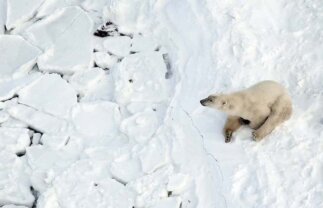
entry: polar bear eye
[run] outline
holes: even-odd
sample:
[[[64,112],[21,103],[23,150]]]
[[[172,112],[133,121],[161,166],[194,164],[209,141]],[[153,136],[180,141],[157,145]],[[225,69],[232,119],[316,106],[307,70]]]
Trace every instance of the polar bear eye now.
[[[222,101],[222,105],[226,105],[228,103],[226,101]]]

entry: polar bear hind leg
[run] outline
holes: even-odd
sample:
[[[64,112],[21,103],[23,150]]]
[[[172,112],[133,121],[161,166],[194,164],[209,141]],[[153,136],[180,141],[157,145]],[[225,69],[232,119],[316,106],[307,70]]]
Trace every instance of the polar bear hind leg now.
[[[253,132],[253,139],[257,141],[259,141],[272,132],[278,125],[287,120],[290,118],[292,111],[292,107],[290,99],[286,96],[282,95],[284,96],[279,97],[272,106],[271,108],[271,112],[268,117],[267,119],[258,129]]]

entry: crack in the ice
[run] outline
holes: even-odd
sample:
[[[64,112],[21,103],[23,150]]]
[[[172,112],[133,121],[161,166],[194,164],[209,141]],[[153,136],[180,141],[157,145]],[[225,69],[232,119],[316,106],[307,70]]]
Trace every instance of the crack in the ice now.
[[[201,131],[197,126],[193,120],[190,114],[181,106],[179,106],[182,110],[189,118],[193,127],[197,132],[200,135],[202,142],[203,149],[205,153],[209,156],[215,161],[215,165],[217,166],[221,176],[221,181],[223,186],[223,181],[224,179],[222,170],[218,164],[218,160],[209,152],[207,150],[205,146],[205,140],[203,135]],[[227,207],[227,201],[223,193],[219,193],[223,198],[225,203],[225,207]]]
[[[34,197],[35,198],[33,203],[31,207],[32,208],[37,208],[37,203],[39,195],[39,192],[37,190],[36,191],[32,185],[30,188],[30,190],[31,192]]]

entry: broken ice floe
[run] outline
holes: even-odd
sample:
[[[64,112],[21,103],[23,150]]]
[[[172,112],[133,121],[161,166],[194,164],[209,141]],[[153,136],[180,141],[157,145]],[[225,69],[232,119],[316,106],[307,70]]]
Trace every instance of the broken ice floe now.
[[[92,61],[92,42],[91,40],[93,23],[86,13],[78,7],[69,7],[55,11],[53,14],[35,23],[23,32],[27,39],[40,48],[45,52],[38,59],[38,65],[40,70],[45,71],[65,73],[71,73],[84,68],[88,68]]]
[[[118,62],[118,58],[115,56],[109,54],[105,52],[95,52],[94,55],[94,60],[97,65],[98,66],[103,69],[110,69]]]
[[[55,74],[45,74],[39,79],[28,86],[24,88],[18,92],[19,98],[19,103],[27,105],[36,109],[50,114],[56,116],[63,118],[68,118],[71,109],[77,102],[76,91],[63,79],[59,75]]]
[[[131,38],[127,36],[116,36],[112,37],[106,37],[103,44],[105,49],[109,52],[115,55],[123,57],[129,55],[130,51],[131,43]]]
[[[28,132],[30,130],[23,128],[14,128],[0,127],[0,151],[6,150],[6,151],[17,154],[25,152],[25,148],[30,145],[30,138]]]
[[[53,184],[54,191],[50,188],[41,196],[37,207],[43,208],[50,199],[52,199],[52,203],[57,203],[64,207],[76,208],[79,207],[92,207],[94,203],[97,208],[111,207],[126,208],[133,207],[134,203],[134,194],[131,190],[115,180],[111,179],[105,162],[98,162],[87,160],[82,160],[76,163],[75,163],[67,170],[62,174],[57,177]]]
[[[178,197],[171,197],[158,201],[155,205],[148,207],[151,208],[179,208],[181,207],[180,203],[181,205],[181,199]]]
[[[121,131],[125,133],[128,137],[133,139],[137,142],[140,143],[144,143],[148,141],[155,132],[159,126],[159,122],[157,114],[152,110],[146,110],[146,111],[135,114],[122,121],[121,126]]]
[[[154,205],[162,199],[164,199],[168,197],[168,192],[166,186],[169,176],[173,174],[174,168],[174,167],[170,165],[167,165],[163,167],[150,174],[145,175],[135,180],[128,183],[127,186],[136,192],[136,198],[135,203],[136,201],[135,207],[149,207]]]
[[[6,13],[7,13],[6,10],[6,1],[4,0],[0,0],[0,35],[5,33],[5,29]]]
[[[80,152],[81,148],[80,144],[74,143],[71,145],[67,145],[63,148],[57,149],[52,148],[48,146],[40,145],[35,145],[31,146],[26,149],[26,154],[27,160],[29,165],[32,170],[30,178],[33,187],[40,191],[44,191],[50,186],[52,181],[54,180],[56,175],[58,175],[72,164],[78,159]]]
[[[2,208],[29,208],[26,206],[12,205],[6,205],[2,206]]]
[[[34,197],[31,192],[29,180],[28,176],[26,172],[25,159],[18,157],[14,154],[6,151],[0,151],[0,182],[1,186],[0,191],[0,205],[13,204],[21,205],[32,206],[34,201]]]
[[[129,159],[123,159],[114,161],[111,163],[111,167],[110,170],[113,177],[118,180],[125,184],[126,184],[131,181],[138,178],[143,175],[143,173],[141,169],[141,165],[139,160],[136,158],[133,158]]]
[[[8,30],[13,29],[18,26],[25,22],[31,18],[35,15],[37,10],[40,6],[44,0],[8,0],[7,3],[7,11],[6,26]]]
[[[135,52],[142,51],[154,51],[158,46],[157,42],[151,37],[145,37],[141,35],[134,35],[132,42],[131,49],[131,51],[137,51]]]
[[[39,49],[29,43],[20,36],[12,35],[0,35],[0,64],[1,68],[0,73],[1,78],[10,78],[18,75],[22,73],[26,73],[30,70],[35,63],[37,58],[41,53]]]
[[[68,132],[68,125],[67,121],[64,120],[34,109],[24,105],[18,104],[16,105],[10,106],[8,109],[9,114],[14,118],[15,118],[25,123],[35,129],[41,132],[58,134],[64,132]]]
[[[87,91],[92,90],[90,89],[95,88],[103,77],[105,73],[104,70],[103,70],[99,68],[90,68],[92,69],[81,71],[75,72],[69,79],[69,83],[83,96],[85,95]]]
[[[139,152],[139,156],[141,163],[142,168],[145,173],[150,174],[154,172],[157,169],[168,163],[170,158],[169,159],[168,153],[167,144],[165,144],[166,141],[161,139],[160,137],[156,137],[149,141],[149,143]]]
[[[13,79],[8,79],[1,81],[0,82],[0,100],[2,101],[10,99],[16,95],[19,90],[26,86],[40,77],[40,73],[33,73],[19,78]]]
[[[73,110],[73,115],[72,117],[73,123],[77,132],[85,136],[92,137],[111,137],[115,136],[119,132],[118,128],[121,118],[120,112],[117,104],[109,102],[93,102],[91,103],[79,103]]]
[[[142,52],[125,57],[119,65],[118,70],[116,74],[116,97],[117,101],[121,103],[138,102],[160,102],[166,100],[168,95],[167,82],[165,79],[165,74],[167,70],[161,54],[157,52]]]

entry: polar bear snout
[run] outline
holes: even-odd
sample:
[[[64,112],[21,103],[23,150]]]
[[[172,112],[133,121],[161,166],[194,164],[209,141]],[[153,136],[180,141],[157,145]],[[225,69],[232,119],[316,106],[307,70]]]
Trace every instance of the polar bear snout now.
[[[213,103],[216,97],[217,96],[210,96],[204,99],[200,100],[201,105],[203,106],[207,106],[212,103]]]

